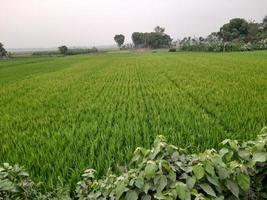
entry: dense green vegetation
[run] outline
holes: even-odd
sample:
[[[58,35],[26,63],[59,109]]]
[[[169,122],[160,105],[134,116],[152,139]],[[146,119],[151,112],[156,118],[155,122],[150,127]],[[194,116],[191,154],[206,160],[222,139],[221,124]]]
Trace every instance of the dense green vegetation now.
[[[0,199],[44,200],[59,199],[71,199],[90,200],[104,200],[108,199],[135,200],[141,199],[146,200],[156,199],[161,200],[189,200],[193,199],[198,200],[232,200],[236,199],[249,200],[259,200],[267,198],[267,128],[264,128],[255,141],[246,141],[241,143],[236,140],[231,140],[227,139],[222,142],[220,150],[210,149],[202,153],[194,154],[189,154],[183,149],[167,143],[165,137],[161,135],[157,136],[151,149],[146,149],[139,146],[135,151],[131,163],[122,170],[119,176],[115,175],[110,171],[101,179],[96,179],[94,169],[86,169],[82,176],[82,180],[77,183],[76,189],[70,197],[70,190],[63,186],[56,188],[49,192],[43,192],[40,189],[40,183],[34,183],[26,170],[18,165],[12,166],[7,163],[0,164]]]
[[[7,52],[4,47],[2,43],[0,43],[0,59],[4,58],[2,57],[7,57]]]
[[[172,40],[170,36],[169,35],[165,33],[165,28],[163,28],[159,26],[158,26],[154,28],[154,32],[149,32],[151,33],[145,32],[146,33],[140,32],[136,32],[132,33],[132,40],[135,48],[150,48],[154,49],[159,48],[169,48],[171,45]]]
[[[192,152],[202,151],[208,148],[217,148],[219,143],[226,138],[243,140],[254,139],[257,134],[267,122],[267,101],[266,97],[267,89],[267,51],[260,52],[216,54],[194,53],[118,54],[111,54],[63,57],[33,58],[10,60],[5,60],[0,62],[0,162],[17,163],[26,167],[36,182],[44,181],[46,190],[62,183],[66,185],[71,184],[73,189],[81,173],[86,168],[95,168],[100,176],[105,173],[110,166],[116,171],[130,160],[135,147],[139,146],[150,147],[157,134],[164,134],[171,143]]]
[[[179,41],[179,48],[184,51],[207,51],[211,52],[234,51],[241,51],[262,50],[267,49],[267,27],[266,23],[267,19],[266,15],[262,22],[258,23],[254,21],[248,21],[242,18],[236,18],[232,19],[227,23],[222,26],[218,32],[214,32],[207,36],[206,38],[202,37],[197,38],[195,37],[186,37]]]
[[[140,147],[135,150],[132,162],[137,167],[133,168],[128,168],[124,172],[117,176],[109,172],[104,179],[96,180],[94,175],[96,170],[91,169],[85,170],[82,181],[78,182],[76,191],[80,199],[96,199],[100,200],[107,199],[115,199],[136,200],[140,199],[147,200],[155,199],[162,200],[173,200],[177,199],[184,200],[235,200],[233,199],[259,200],[267,198],[267,138],[266,129],[262,129],[262,135],[258,136],[257,140],[239,143],[235,140],[229,140],[227,139],[222,142],[222,148],[218,151],[213,149],[197,154],[186,154],[184,149],[168,144],[163,136],[157,136],[152,149],[145,149]]]

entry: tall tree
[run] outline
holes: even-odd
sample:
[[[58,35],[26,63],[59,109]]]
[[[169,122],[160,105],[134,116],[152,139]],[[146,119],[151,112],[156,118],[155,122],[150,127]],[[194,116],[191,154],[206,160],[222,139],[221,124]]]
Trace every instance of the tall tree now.
[[[136,32],[135,31],[132,35],[132,40],[134,44],[135,48],[142,48],[145,43],[144,33]]]
[[[155,32],[157,33],[164,34],[165,28],[158,26],[157,25],[154,29]]]
[[[248,42],[249,42],[253,43],[258,41],[262,38],[260,37],[261,35],[261,25],[259,23],[251,22],[249,23],[248,24],[248,31],[245,41]]]
[[[229,23],[225,24],[220,28],[220,33],[219,31],[220,36],[225,42],[230,41],[243,41],[246,39],[248,32],[248,23],[245,19],[239,18],[233,18],[235,19],[231,19]]]
[[[68,51],[68,47],[64,45],[57,48],[59,49],[59,50],[61,54],[67,55],[66,54]]]
[[[0,58],[7,57],[7,52],[4,47],[2,43],[0,43]]]
[[[125,40],[125,36],[121,34],[117,34],[119,35],[115,35],[114,39],[117,44],[120,49],[123,44]]]
[[[263,30],[267,32],[267,15],[266,15],[263,20]]]
[[[157,26],[154,30],[154,32],[147,33],[135,32],[132,35],[132,39],[135,47],[138,48],[163,48],[170,47],[171,45],[172,40],[170,36],[164,33],[165,29],[161,27]]]

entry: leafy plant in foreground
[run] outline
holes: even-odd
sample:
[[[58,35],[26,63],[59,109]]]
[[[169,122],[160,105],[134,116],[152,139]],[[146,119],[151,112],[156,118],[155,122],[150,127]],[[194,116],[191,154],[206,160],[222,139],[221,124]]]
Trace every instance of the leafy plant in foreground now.
[[[158,136],[155,141],[152,149],[137,148],[132,159],[131,168],[127,171],[118,176],[108,172],[106,176],[102,179],[97,180],[94,175],[96,171],[92,169],[87,169],[82,176],[84,178],[77,185],[75,199],[103,200],[107,199],[146,200],[151,200],[155,199],[164,200],[170,200],[175,199],[188,200],[192,199],[199,200],[248,199],[267,199],[267,133],[265,128],[255,141],[249,141],[240,143],[235,140],[223,140],[222,147],[219,151],[212,149],[199,154],[187,154],[186,151],[175,146],[168,144],[163,136]],[[40,192],[39,184],[35,184],[30,178],[28,173],[22,168],[16,165],[13,167],[5,162],[0,168],[0,199],[70,199],[68,192],[62,189],[56,189],[49,193],[44,194]]]
[[[83,180],[78,183],[76,191],[77,195],[80,199],[121,199],[134,200],[141,199],[145,200],[156,199],[178,199],[185,200],[194,199],[198,200],[203,199],[212,199],[216,200],[229,199],[262,199],[266,198],[266,182],[267,150],[267,134],[261,134],[256,141],[251,141],[239,143],[235,140],[226,140],[222,142],[223,147],[218,151],[211,149],[199,154],[188,154],[183,150],[171,145],[167,144],[163,136],[158,136],[152,149],[137,148],[132,161],[136,167],[118,176],[109,173],[104,179],[96,180],[94,175],[95,171],[91,169],[85,171],[83,175]]]

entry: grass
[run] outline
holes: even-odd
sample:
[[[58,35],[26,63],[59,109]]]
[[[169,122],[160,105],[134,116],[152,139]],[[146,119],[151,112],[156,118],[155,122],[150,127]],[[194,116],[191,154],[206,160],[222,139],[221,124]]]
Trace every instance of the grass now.
[[[17,163],[26,167],[32,174],[36,181],[44,181],[46,190],[61,183],[74,186],[84,168],[95,168],[101,176],[109,167],[117,168],[124,165],[131,157],[133,150],[138,146],[150,147],[157,134],[164,134],[173,144],[187,149],[191,152],[201,151],[207,148],[217,148],[219,143],[226,138],[245,140],[253,138],[267,122],[267,51],[260,52],[232,53],[155,53],[137,54],[132,53],[43,58],[23,58],[0,62],[0,162]]]

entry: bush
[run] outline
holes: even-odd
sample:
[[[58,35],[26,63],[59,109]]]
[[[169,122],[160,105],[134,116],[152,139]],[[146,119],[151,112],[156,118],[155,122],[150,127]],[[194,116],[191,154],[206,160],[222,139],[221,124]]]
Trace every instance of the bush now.
[[[176,48],[171,48],[170,47],[169,52],[176,52]]]
[[[267,196],[267,134],[261,134],[256,141],[251,141],[239,143],[235,140],[226,140],[222,142],[222,148],[218,151],[211,149],[199,154],[187,154],[184,150],[168,144],[163,136],[158,136],[152,149],[136,148],[132,162],[136,167],[129,170],[119,176],[108,174],[105,179],[96,180],[94,175],[95,171],[91,169],[85,171],[83,175],[83,180],[79,182],[76,191],[80,199],[129,199],[133,200],[142,199],[175,199],[188,200],[192,198],[197,199],[240,199],[262,199]]]
[[[68,50],[65,55],[75,55],[82,54],[97,53],[98,51],[98,49],[94,47],[90,49],[77,49],[79,48],[75,49],[68,49]]]
[[[56,56],[62,54],[58,51],[35,51],[37,52],[33,52],[32,55],[35,56]]]
[[[267,45],[263,43],[265,42],[263,41],[259,41],[261,42],[251,44],[251,43],[234,42],[220,43],[208,43],[188,44],[183,44],[180,46],[180,50],[185,51],[190,51],[209,52],[224,52],[243,51],[262,50],[263,50],[267,49]]]
[[[152,149],[137,148],[135,152],[129,169],[119,175],[115,175],[109,172],[103,179],[96,180],[95,175],[95,170],[91,169],[85,170],[81,181],[77,183],[75,199],[93,199],[97,200],[112,199],[141,200],[163,199],[170,200],[175,199],[188,200],[192,199],[199,200],[205,200],[242,199],[247,200],[267,198],[267,129],[265,128],[255,141],[251,141],[239,143],[237,140],[225,140],[221,143],[222,147],[219,151],[213,149],[197,154],[187,154],[186,151],[175,146],[168,144],[163,136],[158,136],[155,141]],[[13,167],[6,163],[0,168],[0,199],[69,199],[66,190],[56,190],[46,194],[39,192],[38,184],[34,184],[25,170],[17,165]]]

